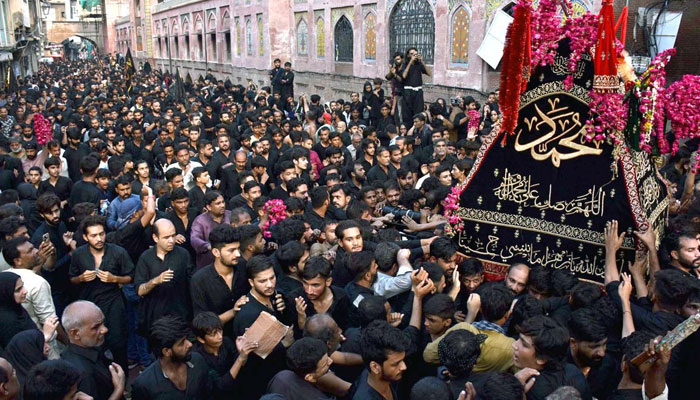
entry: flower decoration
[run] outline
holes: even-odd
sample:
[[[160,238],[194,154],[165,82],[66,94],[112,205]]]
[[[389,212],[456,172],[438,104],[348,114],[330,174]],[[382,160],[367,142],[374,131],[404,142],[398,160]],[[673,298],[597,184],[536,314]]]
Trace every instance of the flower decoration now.
[[[265,238],[271,238],[271,227],[281,221],[286,219],[286,207],[282,200],[276,199],[268,200],[263,207],[263,211],[267,218],[260,226],[261,229]]]
[[[455,214],[459,207],[459,199],[465,187],[462,185],[457,185],[452,188],[450,193],[445,199],[443,204],[445,212],[445,215],[448,219],[449,224],[445,226],[447,235],[452,235],[463,230],[464,226],[461,218]]]
[[[476,133],[479,129],[481,119],[481,115],[478,111],[474,110],[469,110],[468,113],[469,118],[467,128],[468,135],[468,139],[472,139],[476,137]]]
[[[624,95],[620,93],[606,93],[602,94],[591,90],[590,95],[593,100],[589,103],[590,111],[590,119],[586,121],[586,129],[587,133],[585,137],[587,141],[602,141],[610,138],[612,143],[616,145],[621,143],[623,139],[622,132],[625,130],[627,122],[626,118],[627,114],[627,109],[623,102]]]
[[[43,146],[44,145],[53,139],[53,133],[51,127],[51,123],[40,113],[36,113],[33,118],[33,127],[36,139],[39,146]]]
[[[671,125],[675,138],[672,148],[673,154],[677,150],[680,139],[685,138],[692,138],[700,135],[700,76],[694,75],[684,75],[682,79],[670,85],[665,91],[663,96],[663,102],[665,106],[665,110]],[[700,155],[696,155],[693,165],[693,169],[697,172],[700,168]],[[659,131],[663,137],[663,124],[658,124],[661,125]]]

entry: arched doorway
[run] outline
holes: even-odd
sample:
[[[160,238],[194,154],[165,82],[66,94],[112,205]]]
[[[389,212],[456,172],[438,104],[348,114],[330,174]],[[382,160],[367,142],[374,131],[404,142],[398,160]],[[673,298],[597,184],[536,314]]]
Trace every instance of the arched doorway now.
[[[409,47],[414,47],[418,49],[426,63],[432,64],[434,60],[435,34],[435,22],[432,8],[427,0],[400,0],[395,6],[391,14],[389,27],[390,45],[390,58],[396,52],[401,52],[403,55]]]
[[[62,43],[64,50],[64,55],[65,59],[73,61],[91,59],[97,55],[98,49],[97,45],[93,40],[80,36],[76,35],[65,39]]]

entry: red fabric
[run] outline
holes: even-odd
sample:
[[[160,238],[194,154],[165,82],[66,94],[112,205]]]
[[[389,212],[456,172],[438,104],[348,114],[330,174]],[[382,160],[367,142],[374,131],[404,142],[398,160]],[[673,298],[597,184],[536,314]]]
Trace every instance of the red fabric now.
[[[513,133],[517,124],[520,96],[526,85],[529,78],[530,64],[530,28],[531,6],[529,0],[525,0],[518,3],[515,7],[513,23],[508,28],[504,52],[500,86],[499,105],[503,115],[501,132]]]
[[[614,15],[612,0],[603,0],[603,4],[599,14],[598,39],[595,51],[594,68],[594,76],[593,89],[599,92],[608,92],[616,90],[617,73],[615,44]]]
[[[616,34],[621,25],[622,29],[620,33],[620,41],[624,47],[626,40],[627,23],[628,13],[628,8],[629,7],[625,6],[622,11],[618,19],[614,29]]]

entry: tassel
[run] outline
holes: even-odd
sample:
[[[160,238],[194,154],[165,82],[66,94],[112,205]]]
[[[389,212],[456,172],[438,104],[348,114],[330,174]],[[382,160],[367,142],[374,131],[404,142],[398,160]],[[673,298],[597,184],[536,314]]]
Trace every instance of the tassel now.
[[[499,105],[503,115],[501,132],[513,133],[517,124],[520,101],[520,95],[526,87],[530,72],[530,25],[531,7],[530,0],[522,0],[515,6],[514,19],[507,31],[500,85]]]
[[[594,72],[593,89],[599,93],[607,93],[619,90],[619,79],[617,75],[617,68],[616,64],[617,56],[614,43],[615,37],[614,24],[614,13],[612,5],[612,0],[603,0],[603,4],[598,18],[599,22],[594,62]]]
[[[628,14],[628,6],[625,6],[622,11],[618,19],[614,28],[614,31],[617,33],[621,25],[622,27],[620,34],[620,41],[624,48],[626,41],[627,22]]]

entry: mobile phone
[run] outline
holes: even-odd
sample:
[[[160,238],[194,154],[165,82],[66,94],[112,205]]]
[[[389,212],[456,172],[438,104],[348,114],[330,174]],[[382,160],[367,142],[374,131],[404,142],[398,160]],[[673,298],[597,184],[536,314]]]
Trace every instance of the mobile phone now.
[[[50,240],[50,236],[48,232],[43,234],[42,239],[44,242],[48,242]]]
[[[275,289],[274,291],[271,302],[272,307],[274,311],[277,311],[276,301],[278,292]]]

